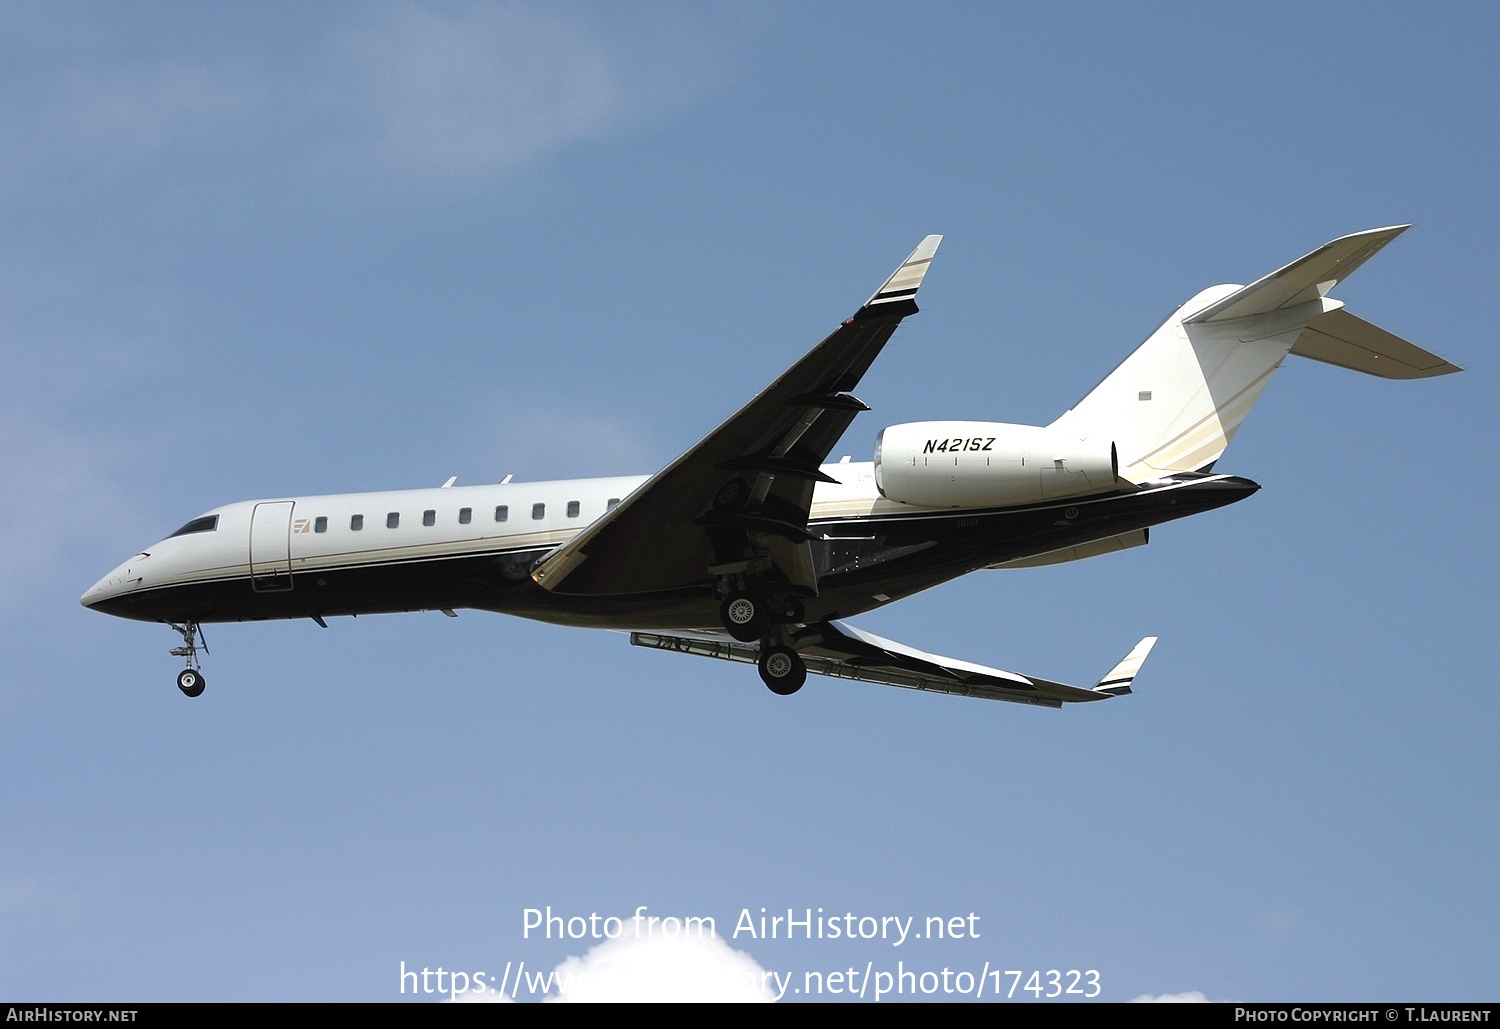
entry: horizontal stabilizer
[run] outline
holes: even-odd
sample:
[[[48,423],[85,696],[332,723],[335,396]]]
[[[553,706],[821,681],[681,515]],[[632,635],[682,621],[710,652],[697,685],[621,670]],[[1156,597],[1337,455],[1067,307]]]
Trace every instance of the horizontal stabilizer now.
[[[1388,243],[1411,226],[1403,225],[1364,231],[1337,239],[1282,268],[1184,318],[1184,324],[1229,320],[1274,312],[1321,298]]]
[[[1337,309],[1319,315],[1310,321],[1291,349],[1290,353],[1326,363],[1390,379],[1415,379],[1459,372],[1461,368],[1343,309]]]
[[[825,621],[800,629],[793,643],[810,673],[924,691],[1058,708],[1067,703],[1101,700],[1126,693],[1156,638],[1143,640],[1093,688],[1082,688],[924,652],[835,621]],[[756,662],[760,652],[759,644],[738,642],[721,633],[675,630],[668,632],[632,632],[632,645],[752,664]]]

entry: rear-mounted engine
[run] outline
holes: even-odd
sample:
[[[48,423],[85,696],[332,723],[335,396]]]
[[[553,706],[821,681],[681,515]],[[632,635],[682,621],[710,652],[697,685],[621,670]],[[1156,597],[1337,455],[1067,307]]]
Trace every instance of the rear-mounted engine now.
[[[874,459],[876,483],[881,495],[892,501],[928,507],[978,507],[1020,504],[1106,491],[1126,485],[1117,478],[1117,460],[1113,441],[1070,438],[1043,427],[989,422],[947,421],[909,423],[886,427],[877,438]]]

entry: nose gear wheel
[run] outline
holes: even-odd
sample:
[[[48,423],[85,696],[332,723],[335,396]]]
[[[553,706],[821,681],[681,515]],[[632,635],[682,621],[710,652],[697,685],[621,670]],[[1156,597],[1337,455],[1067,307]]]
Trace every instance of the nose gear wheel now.
[[[182,693],[189,697],[196,697],[202,694],[206,685],[206,681],[200,670],[189,668],[181,672],[177,678],[177,684]]]

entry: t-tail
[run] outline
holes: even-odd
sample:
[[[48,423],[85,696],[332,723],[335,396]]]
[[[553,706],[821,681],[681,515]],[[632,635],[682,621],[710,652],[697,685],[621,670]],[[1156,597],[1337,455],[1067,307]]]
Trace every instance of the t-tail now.
[[[1119,478],[1139,484],[1174,473],[1208,470],[1218,460],[1287,353],[1387,378],[1410,379],[1453,373],[1462,369],[1352,314],[1328,294],[1334,287],[1409,226],[1392,226],[1344,236],[1247,286],[1218,285],[1190,299],[1099,385],[1047,429],[1059,435],[1086,441],[1108,441],[1114,445]]]

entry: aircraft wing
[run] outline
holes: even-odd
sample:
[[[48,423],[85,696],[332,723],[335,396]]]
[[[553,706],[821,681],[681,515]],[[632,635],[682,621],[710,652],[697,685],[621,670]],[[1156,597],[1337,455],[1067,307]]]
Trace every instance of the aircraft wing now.
[[[1092,688],[1077,687],[924,652],[863,631],[845,623],[829,620],[810,625],[796,635],[795,645],[810,673],[927,691],[1057,708],[1066,703],[1095,701],[1131,693],[1131,685],[1157,639],[1151,636],[1142,640]],[[671,632],[632,632],[632,645],[753,664],[761,651],[757,643],[740,643],[720,633],[675,630]]]
[[[806,527],[815,482],[829,479],[819,468],[852,420],[865,406],[850,394],[904,317],[917,311],[914,298],[942,236],[929,235],[861,309],[739,411],[572,540],[547,556],[531,574],[546,589],[567,594],[625,594],[661,590],[708,581],[714,569],[769,555],[769,574],[784,586],[811,596],[817,594]]]

